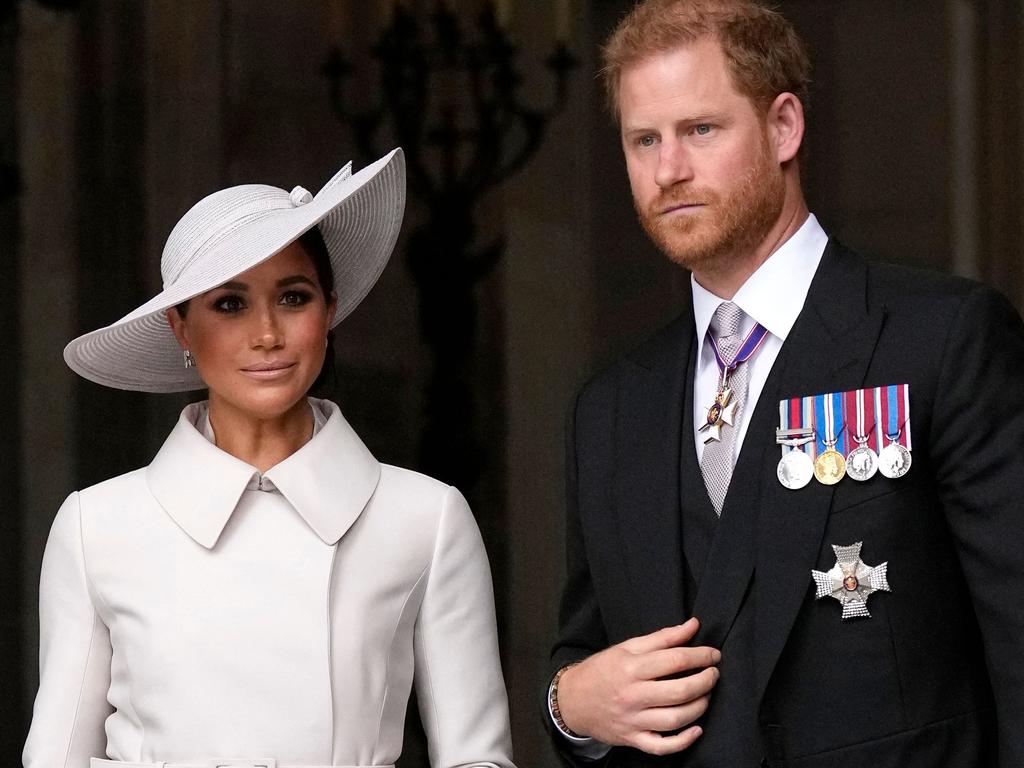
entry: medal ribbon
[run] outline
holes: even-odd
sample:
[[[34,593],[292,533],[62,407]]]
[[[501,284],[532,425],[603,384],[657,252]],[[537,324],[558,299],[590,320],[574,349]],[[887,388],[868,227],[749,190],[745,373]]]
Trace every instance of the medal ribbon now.
[[[727,370],[731,373],[737,367],[751,358],[757,352],[768,333],[767,329],[758,323],[756,323],[744,340],[734,359],[727,364],[722,358],[713,334],[710,335],[711,346],[720,372],[725,374]]]
[[[877,422],[880,427],[877,437],[879,445],[878,452],[890,442],[897,442],[908,450],[912,450],[912,445],[910,429],[910,409],[909,388],[908,384],[879,387],[875,389]],[[889,439],[896,437],[898,432],[899,437],[896,441]]]
[[[861,438],[867,440],[863,444],[869,447],[874,447],[875,436],[877,432],[874,425],[878,423],[875,414],[875,389],[858,389],[843,393],[843,402],[846,420],[850,434],[847,444],[852,452],[859,444],[855,438]],[[871,427],[866,426],[869,416],[874,420]]]
[[[835,449],[845,455],[858,445],[852,436],[869,438],[865,444],[879,453],[890,441],[885,436],[900,433],[898,443],[911,451],[910,409],[909,384],[901,384],[784,400],[780,401],[780,424],[782,429],[806,428],[815,433],[816,439],[802,448],[813,459],[827,449],[826,441],[838,437]],[[783,445],[783,455],[795,448]],[[837,429],[837,413],[840,423],[849,428]],[[869,428],[867,421],[873,418],[873,423]]]
[[[837,451],[845,455],[845,430],[839,430],[837,434],[835,415],[838,410],[841,422],[843,418],[843,393],[830,393],[814,396],[815,408],[816,445],[818,454],[828,451],[829,445]]]
[[[815,397],[803,397],[780,401],[780,426],[782,430],[806,428],[812,435],[815,430]],[[803,450],[813,460],[817,454],[815,442],[813,440],[799,447],[786,445],[781,445],[783,455],[792,450]]]

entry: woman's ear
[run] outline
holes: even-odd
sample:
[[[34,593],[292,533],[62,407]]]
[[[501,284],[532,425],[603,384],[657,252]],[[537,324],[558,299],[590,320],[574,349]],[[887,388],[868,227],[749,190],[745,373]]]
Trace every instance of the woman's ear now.
[[[185,350],[189,349],[186,325],[184,320],[176,307],[171,307],[164,312],[169,326],[182,349]]]

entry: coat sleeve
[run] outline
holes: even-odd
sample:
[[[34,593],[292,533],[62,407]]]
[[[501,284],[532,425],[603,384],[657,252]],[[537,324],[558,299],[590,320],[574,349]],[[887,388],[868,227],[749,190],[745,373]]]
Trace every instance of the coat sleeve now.
[[[558,669],[568,664],[579,661],[606,648],[609,644],[605,627],[595,593],[585,546],[579,508],[576,423],[583,395],[580,394],[569,409],[566,426],[566,531],[565,536],[566,558],[566,579],[560,603],[558,637],[552,652],[548,681],[543,691],[542,720],[562,761],[571,766],[596,766],[595,761],[607,756],[611,748],[593,740],[573,743],[559,732],[553,722],[548,700],[550,683]]]
[[[1000,766],[1024,766],[1024,590],[1024,495],[1020,492],[1024,472],[1024,327],[1019,316],[1006,300],[990,289],[978,287],[965,298],[946,341],[936,396],[930,449],[946,520],[953,534],[982,635],[997,713]]]
[[[507,697],[500,664],[491,576],[483,543],[468,504],[457,490],[450,487],[445,495],[427,582],[414,634],[415,684],[420,715],[427,736],[431,768],[513,768]]]
[[[34,707],[32,723],[23,754],[25,768],[89,768],[90,758],[106,756],[105,721],[112,710],[106,699],[110,678],[111,645],[107,628],[94,608],[86,577],[78,493],[71,495],[60,508],[52,526],[43,558],[40,587],[40,684]]]

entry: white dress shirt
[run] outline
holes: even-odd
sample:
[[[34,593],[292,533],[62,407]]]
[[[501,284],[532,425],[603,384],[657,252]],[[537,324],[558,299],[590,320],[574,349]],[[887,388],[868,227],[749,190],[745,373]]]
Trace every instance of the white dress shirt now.
[[[773,365],[804,304],[810,285],[827,244],[828,237],[813,214],[809,214],[799,229],[772,254],[744,283],[731,300],[746,314],[740,333],[745,336],[758,322],[769,332],[757,353],[746,363],[750,368],[749,388],[744,406],[738,418],[733,460],[734,465],[741,448],[749,420]],[[693,438],[698,464],[703,454],[704,436],[697,428],[706,420],[707,410],[714,401],[721,376],[710,340],[709,327],[713,316],[719,305],[727,301],[704,288],[690,275],[696,335],[699,345],[693,386],[694,432]],[[598,760],[609,752],[610,746],[589,738],[573,738],[559,729],[577,756]]]
[[[744,406],[739,416],[733,458],[734,464],[742,445],[749,420],[772,367],[802,308],[828,239],[812,213],[797,231],[770,256],[744,283],[731,300],[746,314],[740,332],[744,337],[758,322],[769,332],[757,353],[746,363],[750,368],[749,388]],[[706,419],[707,410],[715,400],[721,375],[713,351],[708,330],[715,311],[726,300],[704,289],[691,274],[691,283],[696,333],[700,346],[696,364],[694,386],[694,424],[699,427]],[[704,447],[703,435],[695,430],[694,442],[699,463]]]

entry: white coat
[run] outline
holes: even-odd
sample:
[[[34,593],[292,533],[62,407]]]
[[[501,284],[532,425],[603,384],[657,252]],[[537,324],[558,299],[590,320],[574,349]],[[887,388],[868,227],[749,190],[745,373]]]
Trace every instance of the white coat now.
[[[278,765],[390,766],[400,754],[407,701],[414,681],[432,766],[512,767],[507,702],[500,669],[490,575],[483,545],[468,505],[457,490],[414,472],[378,463],[331,402],[310,400],[323,426],[304,447],[260,477],[254,468],[218,449],[197,430],[205,412],[203,404],[188,406],[150,466],[72,494],[57,513],[44,556],[40,591],[41,681],[24,758],[26,768],[85,768],[93,757],[140,763],[202,764],[220,758],[275,758]]]

